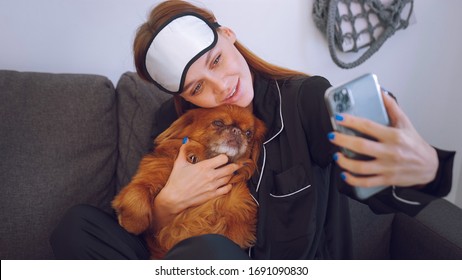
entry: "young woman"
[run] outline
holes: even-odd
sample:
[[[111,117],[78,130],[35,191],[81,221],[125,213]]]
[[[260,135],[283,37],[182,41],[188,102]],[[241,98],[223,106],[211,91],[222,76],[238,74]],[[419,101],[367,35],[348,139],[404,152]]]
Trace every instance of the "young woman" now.
[[[349,115],[337,116],[339,124],[362,132],[376,138],[378,142],[333,132],[323,97],[325,91],[330,85],[326,79],[293,71],[272,65],[259,58],[241,45],[236,39],[236,34],[228,27],[220,26],[211,12],[182,1],[166,1],[154,8],[147,22],[139,28],[134,45],[135,64],[139,75],[175,97],[161,106],[157,117],[162,120],[152,135],[157,135],[186,110],[195,107],[214,107],[224,104],[232,104],[247,108],[264,121],[268,129],[258,165],[259,170],[249,182],[250,191],[259,204],[257,232],[257,244],[245,253],[224,237],[208,235],[186,240],[173,249],[166,258],[246,258],[247,254],[254,259],[297,259],[318,258],[343,259],[351,257],[351,239],[347,195],[354,196],[350,186],[369,187],[385,185],[390,187],[364,202],[379,212],[403,211],[412,215],[418,212],[435,196],[445,196],[451,189],[453,153],[433,148],[422,139],[392,97],[384,92],[383,99],[393,126],[387,127]],[[81,207],[74,210],[65,218],[66,222],[55,231],[52,241],[57,258],[141,258],[149,256],[138,237],[129,235],[110,217],[92,218],[97,210]],[[238,166],[227,162],[226,156],[222,155],[193,165],[187,162],[183,153],[187,142],[180,151],[167,183],[154,201],[156,227],[160,228],[178,213],[189,207],[200,204],[214,197],[227,194],[231,186],[226,183]],[[78,248],[69,248],[62,240],[68,238],[84,240],[83,234],[70,236],[63,228],[75,223],[85,223],[79,226],[105,228],[84,245],[92,248],[92,254],[80,252]],[[372,161],[351,160],[338,151],[339,146],[373,157]]]

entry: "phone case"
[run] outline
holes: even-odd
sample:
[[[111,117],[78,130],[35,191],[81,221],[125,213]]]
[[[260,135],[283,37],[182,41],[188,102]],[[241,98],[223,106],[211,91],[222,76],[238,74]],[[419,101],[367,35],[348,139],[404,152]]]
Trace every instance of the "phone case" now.
[[[348,113],[359,117],[366,118],[383,125],[389,125],[389,119],[386,110],[384,106],[379,83],[376,75],[368,73],[351,81],[338,86],[332,87],[326,90],[325,96],[325,100],[331,119],[333,128],[341,133],[363,137],[368,139],[375,140],[371,137],[351,129],[338,125],[335,120],[335,115],[341,113]],[[359,199],[366,199],[377,193],[386,187],[381,185],[380,187],[368,188],[354,187],[354,191]],[[342,148],[342,153],[347,157],[360,160],[372,160],[367,156],[358,154],[349,150]]]

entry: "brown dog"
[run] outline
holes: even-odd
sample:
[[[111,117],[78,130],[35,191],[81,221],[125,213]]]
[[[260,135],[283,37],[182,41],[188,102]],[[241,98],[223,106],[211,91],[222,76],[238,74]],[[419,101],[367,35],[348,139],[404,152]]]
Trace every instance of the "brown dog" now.
[[[257,205],[250,194],[246,182],[252,175],[256,168],[256,163],[265,132],[264,124],[246,109],[235,106],[226,105],[211,109],[198,109],[190,110],[173,123],[170,127],[156,138],[154,151],[143,158],[137,172],[130,183],[116,196],[111,205],[116,211],[120,225],[130,232],[136,234],[143,234],[148,244],[152,258],[162,258],[166,252],[179,242],[189,237],[210,233],[221,234],[229,238],[243,248],[248,248],[255,243]],[[159,230],[155,230],[151,222],[152,216],[152,206],[154,199],[167,182],[184,137],[188,137],[189,141],[186,152],[187,160],[192,163],[213,157],[219,154],[226,154],[231,162],[239,163],[243,165],[230,180],[233,186],[230,192],[226,195],[212,199],[201,205],[189,208],[175,217],[171,223]]]

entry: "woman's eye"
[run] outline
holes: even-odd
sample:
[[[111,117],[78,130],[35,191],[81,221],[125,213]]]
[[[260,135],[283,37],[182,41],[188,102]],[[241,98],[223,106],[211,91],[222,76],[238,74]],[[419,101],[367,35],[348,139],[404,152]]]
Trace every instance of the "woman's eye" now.
[[[217,56],[213,62],[213,65],[216,65],[220,62],[221,58],[221,54]]]
[[[199,93],[202,88],[202,83],[198,83],[194,89],[193,90],[191,95],[193,96]]]

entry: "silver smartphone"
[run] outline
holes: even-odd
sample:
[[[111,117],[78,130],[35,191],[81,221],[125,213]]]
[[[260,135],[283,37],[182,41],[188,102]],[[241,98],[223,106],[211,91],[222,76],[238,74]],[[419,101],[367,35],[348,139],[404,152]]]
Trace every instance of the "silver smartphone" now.
[[[336,114],[346,113],[360,117],[369,119],[380,124],[389,126],[389,119],[383,101],[379,83],[376,75],[368,73],[348,82],[338,86],[328,88],[325,93],[325,100],[331,119],[332,125],[335,130],[345,134],[354,135],[373,140],[377,140],[369,136],[348,128],[338,125],[334,118]],[[357,197],[363,200],[368,198],[384,189],[385,186],[369,188],[353,187],[354,191]],[[371,160],[372,158],[364,155],[358,154],[352,151],[342,148],[341,151],[347,157],[360,160]]]

